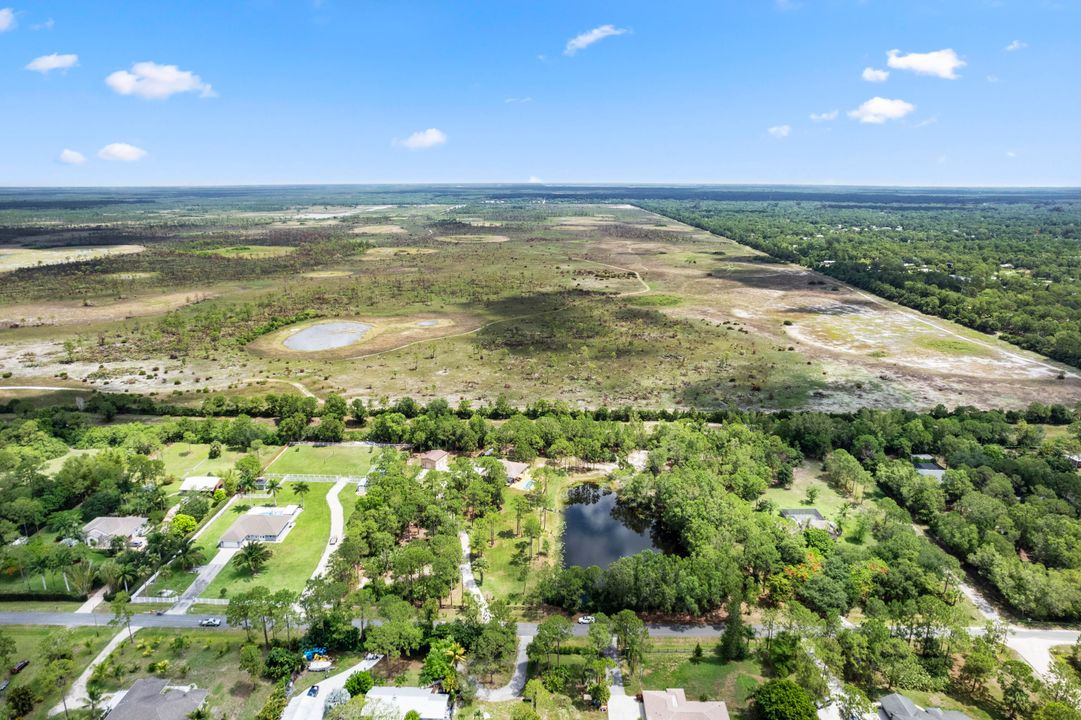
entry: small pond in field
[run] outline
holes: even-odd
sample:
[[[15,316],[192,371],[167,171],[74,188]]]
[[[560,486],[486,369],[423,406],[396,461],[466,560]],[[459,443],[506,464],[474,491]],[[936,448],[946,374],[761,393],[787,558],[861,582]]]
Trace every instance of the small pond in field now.
[[[584,567],[596,566],[605,568],[617,559],[646,550],[667,551],[672,545],[660,538],[653,525],[652,520],[620,506],[616,493],[592,484],[583,484],[572,487],[568,492],[568,502],[564,510],[563,551],[563,563],[565,567],[577,566]]]
[[[363,338],[373,326],[365,323],[350,321],[337,321],[316,324],[303,329],[289,336],[283,343],[288,349],[305,352],[328,350],[344,347],[354,343]]]

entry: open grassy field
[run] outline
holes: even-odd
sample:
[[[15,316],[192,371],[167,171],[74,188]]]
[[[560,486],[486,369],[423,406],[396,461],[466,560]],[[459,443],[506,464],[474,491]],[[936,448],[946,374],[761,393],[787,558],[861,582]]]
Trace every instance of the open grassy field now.
[[[246,454],[223,448],[219,458],[209,458],[209,444],[192,444],[181,442],[171,444],[162,449],[160,457],[165,463],[166,473],[180,480],[188,476],[217,475],[234,468],[237,461]],[[265,462],[272,458],[279,448],[273,447],[264,447],[257,454],[260,460]],[[173,488],[167,488],[168,492]]]
[[[268,682],[261,680],[253,682],[249,675],[239,667],[240,651],[247,641],[243,631],[235,630],[212,632],[195,630],[153,629],[144,628],[135,635],[135,643],[122,642],[108,659],[110,667],[119,668],[118,678],[113,672],[106,675],[104,687],[110,691],[126,688],[137,679],[147,677],[166,677],[178,684],[191,684],[209,691],[208,703],[214,717],[251,718],[256,716],[272,689]],[[168,668],[162,675],[151,672],[148,667],[168,660]]]
[[[116,633],[111,627],[87,627],[67,629],[35,626],[5,626],[1,632],[15,641],[16,651],[12,658],[13,663],[23,659],[30,659],[30,665],[19,674],[11,677],[11,687],[28,685],[37,686],[36,680],[46,669],[48,662],[42,651],[42,646],[60,644],[71,649],[72,654],[73,670],[63,687],[65,693],[75,679]],[[35,705],[34,710],[26,716],[26,720],[42,720],[49,716],[48,710],[60,702],[61,689],[53,686],[44,688],[44,699]]]
[[[373,454],[373,449],[369,447],[345,446],[325,446],[295,445],[284,449],[270,465],[266,468],[266,472],[283,474],[341,475],[354,476],[364,476],[369,468]]]
[[[257,259],[287,255],[293,252],[294,248],[287,246],[249,245],[238,245],[196,251],[204,254],[215,255],[223,257],[236,257],[248,259]]]
[[[13,373],[7,384],[62,384],[56,377],[65,372],[70,384],[153,393],[177,402],[201,402],[204,389],[236,393],[295,390],[322,396],[332,391],[366,399],[406,396],[486,401],[501,393],[519,405],[541,398],[588,406],[609,405],[848,409],[862,406],[927,408],[938,403],[1007,406],[1074,400],[1081,394],[1081,378],[1068,369],[983,334],[897,306],[801,267],[779,262],[744,246],[628,205],[499,203],[343,206],[297,213],[224,211],[213,218],[224,238],[213,259],[191,252],[168,252],[171,239],[138,254],[109,257],[77,275],[53,268],[17,272],[1,295],[0,370]],[[329,352],[290,352],[281,341],[309,324],[349,319],[372,323],[376,328],[355,344]],[[274,248],[256,259],[244,256],[240,248]],[[67,321],[62,303],[85,316],[80,322]],[[186,358],[182,365],[161,374],[171,355]],[[191,230],[175,237],[190,248]],[[75,343],[71,363],[63,340]],[[281,242],[281,233],[292,233],[296,242]]]
[[[646,653],[641,670],[637,676],[632,676],[624,670],[628,694],[639,692],[644,689],[684,688],[688,699],[723,700],[736,718],[748,708],[751,696],[758,685],[766,680],[760,661],[753,658],[734,662],[723,662],[713,651],[713,647],[708,640],[702,641],[703,657],[696,663],[692,657],[695,646],[701,641],[690,638],[652,639],[650,650]]]
[[[252,586],[261,584],[276,590],[287,589],[299,593],[315,569],[328,541],[330,525],[330,512],[325,498],[331,487],[330,483],[310,483],[311,491],[303,500],[304,509],[296,518],[295,525],[281,543],[267,545],[274,553],[261,573],[254,577],[229,565],[222,570],[201,596],[211,598],[222,597],[222,589],[226,590],[225,598],[230,593],[241,592]],[[223,517],[205,536],[215,547],[222,532],[228,528],[238,515],[228,510]],[[293,484],[287,482],[277,499],[277,505],[300,504],[300,499],[293,490]],[[274,504],[274,500],[251,500],[251,504]]]

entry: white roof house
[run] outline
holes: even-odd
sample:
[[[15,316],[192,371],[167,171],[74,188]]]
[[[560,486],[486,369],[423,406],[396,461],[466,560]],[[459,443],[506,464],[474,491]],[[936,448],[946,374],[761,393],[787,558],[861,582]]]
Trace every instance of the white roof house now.
[[[113,536],[123,538],[128,544],[142,545],[141,539],[146,535],[148,519],[144,517],[132,516],[125,517],[109,516],[102,516],[93,519],[84,526],[83,531],[88,545],[95,546],[107,546],[111,544]]]
[[[725,702],[719,701],[688,701],[683,688],[661,691],[643,691],[644,712],[646,720],[730,720]]]
[[[214,476],[192,476],[184,479],[179,490],[181,493],[192,492],[212,492],[222,487],[223,483],[221,478]]]
[[[515,482],[527,475],[530,468],[529,463],[518,462],[501,459],[498,461],[502,464],[506,471],[508,482]]]
[[[368,691],[364,707],[361,711],[361,716],[369,716],[375,714],[376,709],[391,709],[396,712],[399,720],[411,711],[416,711],[422,720],[447,720],[451,717],[449,695],[442,693],[436,693],[427,688],[407,687],[377,686]]]

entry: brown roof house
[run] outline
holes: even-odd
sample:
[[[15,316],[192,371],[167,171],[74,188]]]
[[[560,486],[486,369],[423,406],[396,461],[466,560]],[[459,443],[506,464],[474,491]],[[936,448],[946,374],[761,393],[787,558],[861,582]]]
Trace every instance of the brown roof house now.
[[[682,688],[659,691],[644,691],[642,695],[646,720],[730,720],[725,702],[719,701],[688,701]]]
[[[422,468],[429,470],[434,470],[445,471],[449,470],[450,455],[446,451],[440,450],[431,450],[420,455],[419,460]]]
[[[137,680],[108,714],[105,720],[184,720],[207,700],[208,691],[190,686],[169,686],[167,679],[145,678]]]

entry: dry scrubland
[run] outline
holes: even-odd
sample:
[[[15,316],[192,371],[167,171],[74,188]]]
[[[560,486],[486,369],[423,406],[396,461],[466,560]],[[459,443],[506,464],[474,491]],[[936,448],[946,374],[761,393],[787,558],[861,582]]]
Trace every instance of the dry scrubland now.
[[[974,331],[897,306],[800,267],[774,261],[751,249],[630,206],[521,204],[306,207],[289,213],[241,212],[188,217],[183,229],[163,230],[144,218],[131,232],[148,225],[159,238],[142,253],[9,273],[0,300],[0,371],[3,385],[60,385],[159,393],[159,397],[199,402],[201,390],[315,393],[339,390],[351,396],[489,399],[502,392],[517,403],[545,397],[585,405],[612,405],[851,409],[863,406],[928,407],[938,403],[1009,406],[1076,399],[1081,383],[1073,371]],[[374,326],[359,342],[330,351],[292,352],[281,342],[299,328],[338,319]]]

